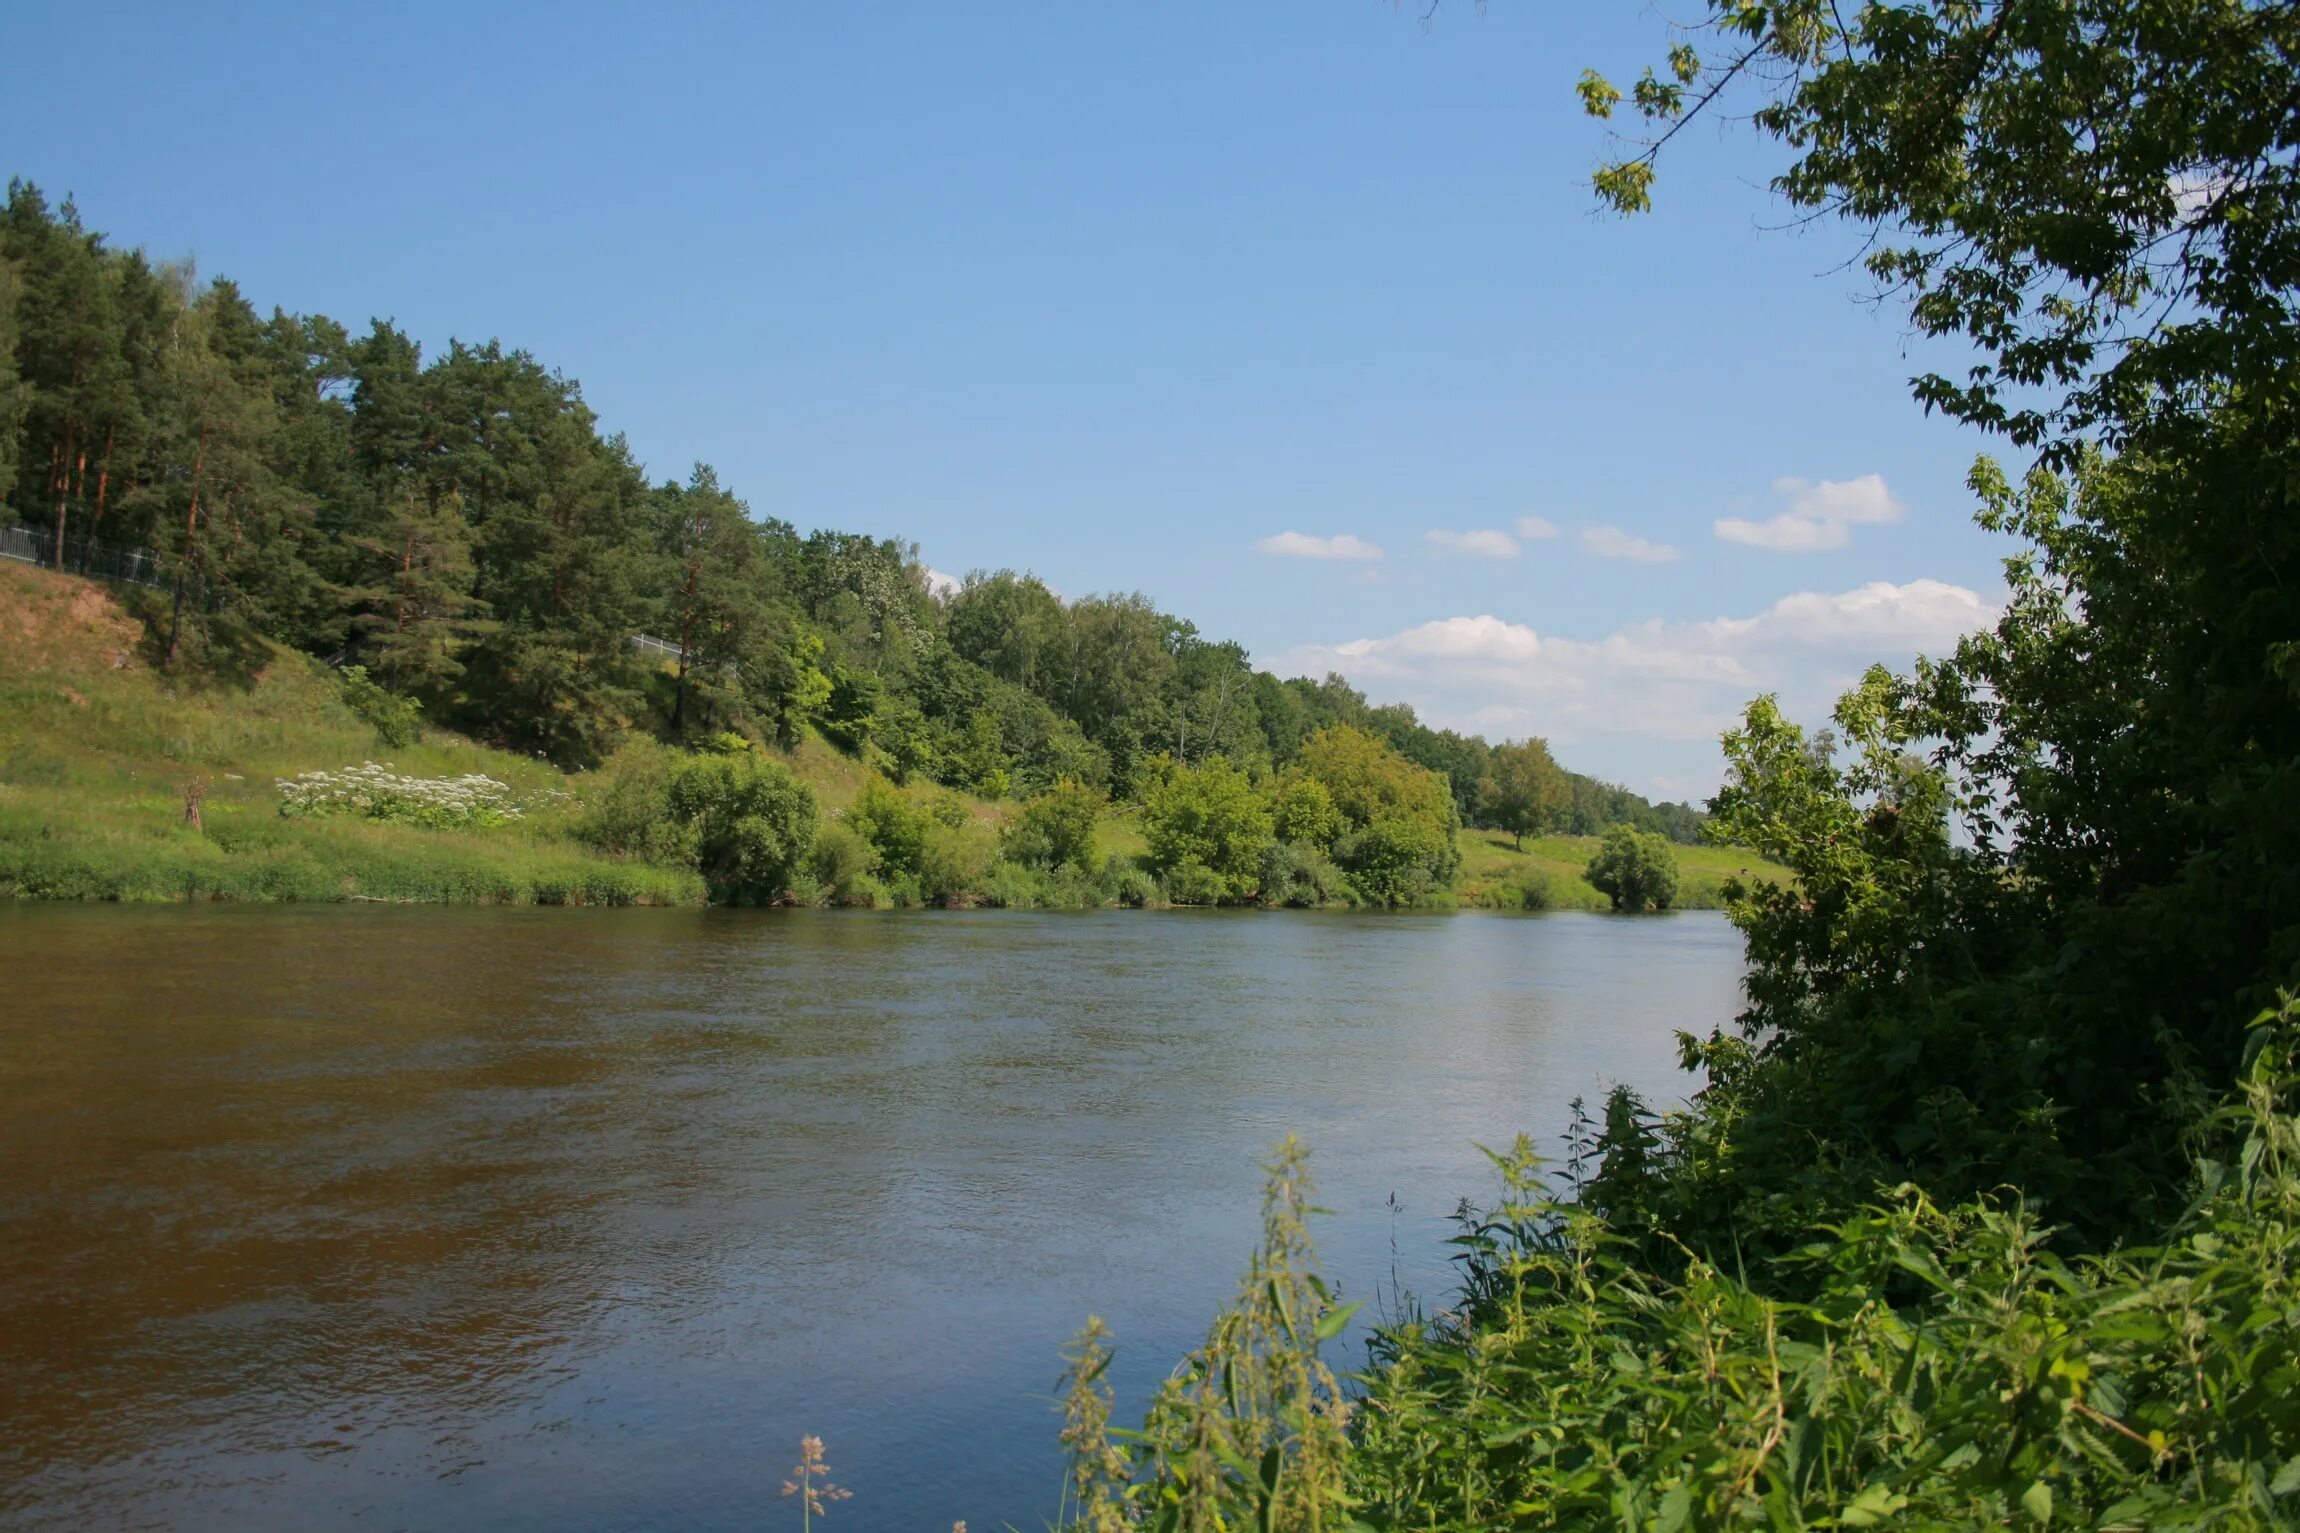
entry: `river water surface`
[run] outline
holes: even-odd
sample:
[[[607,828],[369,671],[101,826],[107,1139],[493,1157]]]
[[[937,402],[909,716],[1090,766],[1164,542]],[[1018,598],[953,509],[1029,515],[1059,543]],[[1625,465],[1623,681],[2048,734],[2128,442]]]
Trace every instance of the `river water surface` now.
[[[1672,1034],[1722,1023],[1736,1010],[1741,946],[1720,917],[1366,917],[1191,913],[1035,914],[0,907],[0,1528],[755,1529],[798,1524],[777,1488],[811,1432],[854,1497],[834,1506],[827,1530],[1037,1527],[1055,1511],[1057,1347],[1091,1310],[1118,1333],[1121,1411],[1136,1406],[1233,1288],[1255,1234],[1261,1159],[1290,1130],[1313,1146],[1325,1271],[1352,1297],[1447,1291],[1443,1238],[1456,1200],[1494,1189],[1476,1144],[1560,1133],[1569,1099],[1623,1080],[1666,1100],[1683,1094]]]

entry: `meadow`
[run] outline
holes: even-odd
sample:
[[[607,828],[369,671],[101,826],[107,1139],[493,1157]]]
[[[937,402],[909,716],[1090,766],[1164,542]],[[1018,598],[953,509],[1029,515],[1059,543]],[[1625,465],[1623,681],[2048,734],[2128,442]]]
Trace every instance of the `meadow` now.
[[[1506,832],[1465,827],[1458,835],[1463,870],[1454,894],[1462,905],[1505,910],[1571,909],[1601,911],[1609,909],[1609,900],[1581,876],[1602,839],[1596,836],[1554,835],[1527,839],[1520,851]],[[1790,872],[1742,848],[1676,845],[1671,848],[1681,876],[1674,909],[1725,909],[1723,885],[1734,876],[1790,882]]]

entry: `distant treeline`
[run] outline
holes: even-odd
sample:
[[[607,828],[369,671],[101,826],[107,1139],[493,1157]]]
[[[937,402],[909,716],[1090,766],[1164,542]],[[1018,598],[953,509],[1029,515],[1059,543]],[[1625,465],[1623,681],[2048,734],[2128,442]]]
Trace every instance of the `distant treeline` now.
[[[1259,782],[1295,763],[1310,736],[1332,724],[1359,727],[1447,780],[1463,821],[1491,825],[1492,748],[1481,738],[1425,727],[1405,704],[1375,706],[1339,677],[1282,680],[1136,593],[1061,599],[1031,575],[975,573],[956,593],[933,593],[914,544],[757,517],[704,465],[682,482],[651,484],[621,435],[604,435],[575,382],[518,350],[456,342],[431,359],[395,324],[375,319],[361,335],[322,315],[260,314],[235,285],[112,247],[29,183],[15,181],[0,228],[0,521],[21,521],[70,556],[82,538],[149,550],[177,588],[163,645],[230,648],[260,635],[364,669],[445,726],[572,767],[597,763],[632,729],[680,744],[732,731],[788,743],[809,726],[902,781],[925,779],[993,797],[1042,791],[1065,778],[1138,800],[1167,768],[1224,758]],[[1689,842],[1703,815],[1568,772],[1547,826],[1586,835],[1622,822]]]

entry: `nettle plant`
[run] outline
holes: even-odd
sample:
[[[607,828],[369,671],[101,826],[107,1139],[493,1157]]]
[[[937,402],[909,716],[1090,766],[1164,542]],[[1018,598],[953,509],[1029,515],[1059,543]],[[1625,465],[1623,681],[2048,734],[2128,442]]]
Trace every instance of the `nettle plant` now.
[[[523,817],[510,785],[481,774],[431,778],[397,774],[389,763],[369,763],[334,771],[318,770],[278,780],[283,817],[345,817],[440,828],[481,828],[501,825]]]

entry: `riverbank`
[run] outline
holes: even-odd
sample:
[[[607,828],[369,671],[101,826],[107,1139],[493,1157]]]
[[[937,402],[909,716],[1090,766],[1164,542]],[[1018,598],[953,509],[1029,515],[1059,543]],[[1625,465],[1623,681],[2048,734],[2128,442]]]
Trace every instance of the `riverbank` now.
[[[231,670],[171,674],[154,665],[147,630],[112,588],[20,564],[0,562],[0,898],[139,902],[196,900],[544,905],[702,905],[710,892],[697,871],[599,851],[578,835],[586,804],[604,791],[603,774],[574,774],[428,727],[414,744],[388,745],[332,672],[308,656],[270,645],[248,651]],[[937,808],[965,825],[983,856],[952,903],[1027,906],[1156,902],[1137,812],[1107,811],[1096,826],[1092,876],[1048,877],[995,860],[996,835],[1016,806],[937,789]],[[416,779],[490,778],[515,814],[468,828],[281,814],[280,780],[314,772],[340,773],[370,761]],[[1502,832],[1464,830],[1459,837],[1462,877],[1429,900],[1430,908],[1603,909],[1608,902],[1580,877],[1596,838],[1538,837],[1519,850]],[[770,753],[836,817],[870,779],[864,765],[811,735],[795,751]],[[1715,908],[1723,881],[1750,861],[1735,849],[1678,847],[1682,908]]]
[[[421,742],[390,749],[346,703],[331,673],[304,655],[268,648],[241,676],[169,677],[152,665],[145,631],[111,590],[83,580],[8,562],[0,570],[0,893],[22,898],[137,901],[197,899],[525,904],[693,904],[706,895],[699,875],[592,853],[571,837],[567,777],[548,765],[430,731]],[[336,769],[382,757],[410,775],[451,777],[481,774],[504,783],[521,806],[520,819],[482,832],[282,815],[276,780],[317,769]],[[189,822],[186,797],[197,797],[198,825]]]

